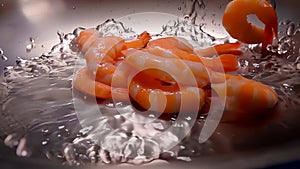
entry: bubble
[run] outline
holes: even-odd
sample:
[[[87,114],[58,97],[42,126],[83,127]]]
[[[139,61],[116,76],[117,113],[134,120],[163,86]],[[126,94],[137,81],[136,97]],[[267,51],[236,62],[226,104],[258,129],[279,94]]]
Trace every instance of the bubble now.
[[[290,23],[287,28],[286,31],[286,35],[289,36],[293,36],[295,32],[296,27],[294,23]]]
[[[0,56],[3,61],[7,61],[8,59],[9,58],[4,55],[4,51],[0,48]]]
[[[35,46],[35,45],[30,43],[30,45],[29,43],[26,47],[26,52],[31,52],[31,51]]]

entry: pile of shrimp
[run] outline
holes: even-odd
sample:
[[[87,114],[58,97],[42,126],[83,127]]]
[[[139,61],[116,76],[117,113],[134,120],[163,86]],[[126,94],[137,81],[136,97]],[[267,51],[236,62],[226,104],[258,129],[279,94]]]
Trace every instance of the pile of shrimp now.
[[[265,0],[233,0],[226,7],[222,23],[224,27],[231,36],[240,42],[217,45],[203,49],[194,49],[192,45],[184,38],[174,37],[167,37],[151,40],[151,35],[146,31],[142,33],[135,39],[130,41],[126,41],[120,37],[110,36],[101,37],[100,33],[94,29],[87,29],[81,32],[77,38],[78,45],[86,60],[86,66],[77,72],[73,84],[77,90],[84,93],[98,98],[125,101],[133,100],[135,102],[145,110],[155,111],[170,114],[182,112],[192,112],[196,110],[200,111],[211,97],[209,93],[214,92],[219,96],[224,103],[227,120],[238,120],[244,117],[256,116],[256,115],[274,107],[278,101],[278,97],[275,91],[270,87],[259,82],[242,77],[242,76],[230,74],[238,69],[238,57],[244,53],[240,48],[242,43],[252,44],[255,43],[262,43],[262,52],[265,52],[267,45],[272,44],[274,36],[278,40],[278,28],[277,14],[271,5]],[[265,25],[264,29],[248,22],[246,16],[250,14],[255,14]]]

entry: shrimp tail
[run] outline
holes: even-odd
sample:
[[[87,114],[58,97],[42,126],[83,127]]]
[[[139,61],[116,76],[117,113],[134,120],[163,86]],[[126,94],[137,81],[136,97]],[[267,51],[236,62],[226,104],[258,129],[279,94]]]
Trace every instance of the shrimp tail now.
[[[238,65],[238,59],[236,55],[230,54],[223,54],[218,57],[212,58],[207,58],[201,57],[201,62],[207,67],[214,71],[221,72],[230,72],[235,71],[237,70],[239,66]]]
[[[274,37],[275,35],[275,38],[278,42],[278,21],[276,20],[274,20],[272,24],[268,25],[266,25],[264,29],[264,33],[262,43],[262,50],[264,51],[266,48],[268,44],[272,44]]]
[[[235,42],[237,43],[232,43],[216,45],[214,46],[202,49],[198,49],[194,51],[197,55],[205,57],[216,55],[227,54],[242,55],[243,53],[239,48],[241,47],[241,43],[239,42]]]
[[[238,63],[238,59],[236,55],[230,54],[222,54],[224,55],[220,55],[219,57],[221,61],[225,72],[237,71],[235,70],[237,70],[239,66]]]
[[[139,35],[137,39],[132,41],[126,42],[125,43],[126,48],[133,48],[140,49],[145,47],[148,43],[151,38],[150,34],[146,31],[143,32]]]
[[[262,42],[262,52],[264,52],[269,44],[272,44],[273,40],[273,31],[271,26],[268,26],[266,25],[264,30],[264,34]]]

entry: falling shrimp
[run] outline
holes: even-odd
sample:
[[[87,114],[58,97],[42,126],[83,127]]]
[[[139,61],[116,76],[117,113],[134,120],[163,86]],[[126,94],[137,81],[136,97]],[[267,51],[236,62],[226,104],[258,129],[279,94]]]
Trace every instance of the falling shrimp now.
[[[223,16],[222,23],[225,28],[230,35],[234,38],[238,39],[242,42],[250,44],[257,43],[262,43],[262,50],[265,50],[268,44],[272,44],[273,39],[274,35],[278,41],[278,22],[277,15],[274,9],[271,5],[267,0],[233,0],[228,4],[226,8]],[[264,29],[261,28],[253,24],[248,22],[247,16],[251,14],[256,15],[259,19],[265,25]]]

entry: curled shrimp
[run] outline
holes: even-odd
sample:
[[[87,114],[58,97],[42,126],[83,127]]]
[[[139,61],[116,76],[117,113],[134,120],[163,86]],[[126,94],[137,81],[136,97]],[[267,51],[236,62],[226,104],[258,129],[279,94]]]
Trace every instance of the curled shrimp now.
[[[186,86],[195,84],[191,76],[196,80],[198,87],[202,87],[206,86],[209,82],[209,74],[206,67],[203,64],[186,60],[182,60],[177,58],[167,58],[154,55],[146,51],[139,50],[133,49],[122,51],[126,57],[126,61],[133,67],[139,70],[143,70],[146,67],[152,68],[158,70],[162,70],[166,71],[169,75],[163,74],[159,71],[150,71],[152,76],[154,76],[163,81],[168,82],[172,79],[172,75],[180,76],[181,78],[175,81],[178,83]]]
[[[236,120],[245,119],[251,117],[255,117],[259,116],[261,112],[272,108],[278,103],[278,97],[275,91],[269,86],[262,84],[262,83],[239,76],[227,74],[225,74],[226,80],[222,83],[215,83],[211,86],[214,91],[222,98],[226,98],[225,103],[225,109],[226,113],[224,114],[227,120]],[[224,96],[226,97],[221,97]]]
[[[140,105],[147,110],[158,112],[168,113],[189,112],[200,111],[205,101],[205,94],[203,89],[196,87],[189,86],[185,86],[179,87],[177,83],[166,83],[152,76],[146,76],[142,72],[134,77],[129,85],[129,93],[132,98]],[[195,103],[196,100],[199,100],[199,102]],[[148,69],[144,71],[148,71]]]
[[[226,116],[230,119],[237,120],[246,116],[253,116],[266,109],[273,108],[278,101],[277,95],[271,87],[255,81],[238,76],[222,73],[216,69],[227,64],[233,69],[235,64],[231,62],[230,55],[238,55],[242,53],[239,49],[241,43],[236,43],[221,45],[204,49],[199,49],[195,50],[185,39],[172,37],[159,39],[148,42],[150,38],[149,33],[142,33],[138,39],[128,42],[118,37],[113,36],[101,38],[93,32],[96,30],[87,30],[78,37],[79,46],[84,53],[87,62],[87,66],[79,71],[74,80],[74,85],[76,89],[83,92],[100,98],[115,99],[129,101],[129,96],[145,109],[165,113],[194,112],[195,108],[200,111],[208,97],[202,88],[209,86],[214,90],[225,103]],[[208,59],[203,59],[199,56],[215,55],[220,54],[218,60]],[[220,59],[222,61],[221,66],[217,65]],[[222,60],[222,54],[226,54]],[[139,72],[137,75],[133,72]]]
[[[205,95],[204,90],[200,87],[206,86],[208,82],[208,74],[204,66],[200,63],[184,60],[171,58],[167,58],[154,55],[146,51],[134,49],[123,51],[126,58],[124,61],[130,66],[135,68],[139,73],[132,78],[129,82],[129,93],[133,100],[134,100],[145,109],[153,111],[167,113],[190,112],[201,109],[205,100]],[[169,84],[164,77],[169,77],[168,81],[172,80]]]
[[[93,80],[95,79],[91,76],[87,67],[84,67],[77,72],[75,77],[73,81],[73,86],[79,91],[87,94],[91,96],[94,96],[98,98],[107,99],[111,99],[112,97],[113,94],[114,96],[114,98],[121,101],[125,101],[127,100],[128,90],[124,88],[113,88],[110,86],[100,82]]]
[[[167,37],[153,40],[148,43],[146,49],[148,52],[159,56],[171,58],[178,58],[195,62],[199,62],[205,64],[205,66],[213,70],[218,71],[223,71],[227,72],[232,71],[237,71],[238,67],[237,55],[241,55],[242,51],[238,49],[240,47],[240,43],[234,43],[218,45],[211,47],[203,49],[194,50],[193,46],[189,43],[186,39],[177,37]],[[222,63],[221,68],[216,66],[218,61]],[[206,56],[212,56],[215,55],[221,55],[213,58],[209,58]]]
[[[241,55],[242,51],[238,49],[240,47],[240,43],[233,43],[221,45],[216,45],[216,46],[203,49],[194,50],[193,46],[189,43],[186,39],[177,37],[167,37],[153,40],[149,42],[146,48],[148,52],[162,57],[173,58],[178,58],[191,61],[197,62],[204,63],[206,67],[216,71],[226,71],[224,72],[237,71],[238,67],[237,55]],[[215,55],[221,55],[213,58],[209,58],[206,56],[212,56]],[[218,61],[223,64],[220,66],[216,66]]]
[[[150,38],[149,34],[147,32],[143,32],[138,39],[131,41],[125,42],[124,39],[115,36],[101,37],[99,32],[94,29],[88,29],[81,32],[77,39],[79,47],[84,54],[87,64],[87,66],[79,71],[77,73],[73,82],[74,87],[78,90],[84,93],[101,98],[108,99],[112,97],[112,92],[115,92],[119,100],[125,100],[124,94],[127,90],[121,88],[112,90],[111,85],[110,87],[112,77],[116,68],[116,65],[121,56],[121,51],[130,48],[141,48],[146,45]]]
[[[79,47],[84,54],[87,64],[87,66],[91,74],[95,76],[95,80],[101,82],[110,86],[111,82],[112,76],[116,68],[116,64],[120,59],[121,55],[121,51],[130,48],[141,48],[145,46],[149,40],[150,36],[147,32],[143,32],[136,40],[125,42],[125,40],[119,37],[113,36],[100,37],[99,32],[94,29],[89,29],[80,33],[77,39]]]
[[[268,44],[272,44],[273,39],[274,35],[278,41],[278,22],[277,15],[274,9],[271,5],[267,0],[232,0],[227,6],[224,13],[222,21],[223,25],[227,31],[232,37],[237,39],[245,43],[251,44],[256,43],[262,43],[262,49],[264,50]],[[264,29],[252,24],[247,21],[247,16],[254,13],[265,26]]]
[[[225,111],[230,112],[225,115],[229,119],[240,119],[245,115],[253,117],[256,113],[274,107],[278,100],[276,92],[270,87],[259,82],[239,76],[227,74],[223,74],[219,72],[215,72],[209,69],[201,68],[201,63],[169,58],[159,57],[143,51],[132,49],[125,52],[126,60],[134,67],[141,69],[148,67],[162,70],[166,70],[169,74],[182,76],[181,80],[178,79],[175,81],[184,86],[188,86],[193,84],[189,82],[190,77],[194,77],[200,88],[210,84],[212,89],[218,94],[220,98],[224,98],[225,106],[226,104]],[[134,79],[129,88],[129,93],[142,107],[147,108],[151,107],[152,100],[150,98],[155,98],[159,100],[162,96],[167,97],[167,104],[165,112],[168,113],[172,113],[179,112],[179,109],[172,103],[180,103],[179,96],[175,97],[177,88],[170,90],[169,86],[165,87],[160,84],[161,81],[155,81],[149,82],[148,77],[142,80],[138,78],[137,82]],[[152,76],[157,77],[161,80],[159,71],[156,75],[152,71]],[[203,90],[198,90],[202,99],[205,100],[205,96],[202,94]],[[186,95],[192,96],[195,95],[195,91]],[[151,96],[153,92],[156,94],[156,97]],[[192,75],[189,74],[189,69],[192,73]],[[184,65],[189,67],[184,69]],[[156,88],[160,89],[158,91],[154,90]],[[181,92],[186,92],[184,88]],[[203,105],[202,101],[199,105]],[[189,89],[187,93],[191,91]],[[188,112],[188,109],[184,110]],[[164,66],[169,65],[171,66]]]

